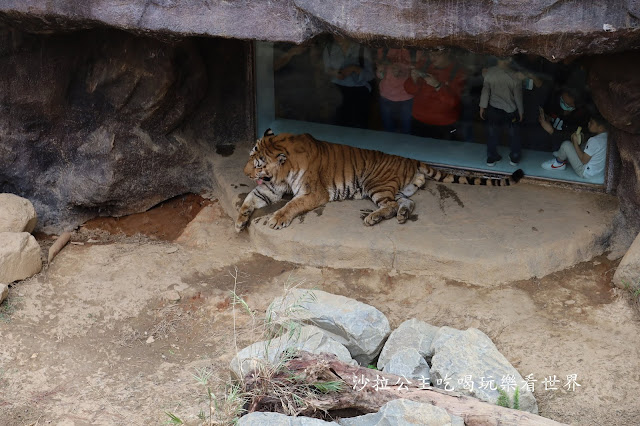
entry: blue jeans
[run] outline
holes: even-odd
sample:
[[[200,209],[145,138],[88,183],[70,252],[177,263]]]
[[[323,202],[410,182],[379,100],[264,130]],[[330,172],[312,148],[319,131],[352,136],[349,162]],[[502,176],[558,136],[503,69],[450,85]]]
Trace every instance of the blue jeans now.
[[[517,112],[509,113],[500,109],[488,106],[486,110],[486,115],[488,135],[487,146],[487,155],[488,159],[498,159],[497,147],[499,144],[503,131],[507,129],[509,138],[511,151],[510,158],[515,162],[520,161],[522,146],[519,131],[519,123],[516,119]]]
[[[408,134],[411,130],[412,110],[413,98],[406,101],[392,101],[380,96],[379,102],[381,118],[384,130],[388,132],[396,132]]]

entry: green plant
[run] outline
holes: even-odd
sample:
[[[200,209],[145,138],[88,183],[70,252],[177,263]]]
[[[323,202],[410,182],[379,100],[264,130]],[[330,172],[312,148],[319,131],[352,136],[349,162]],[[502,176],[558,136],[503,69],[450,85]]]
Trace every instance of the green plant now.
[[[174,414],[170,412],[166,412],[165,410],[165,413],[169,418],[166,423],[168,424],[181,425],[185,423],[178,417]]]
[[[629,292],[634,300],[640,298],[640,279],[639,277],[635,283],[630,283],[630,282],[626,280],[622,280],[623,285],[625,290]]]
[[[507,392],[503,389],[498,389],[499,396],[496,402],[496,405],[501,406],[507,408],[520,409],[520,402],[519,400],[520,396],[520,392],[518,387],[516,387],[513,397],[513,403],[511,403],[511,400]]]
[[[8,323],[11,319],[12,314],[16,311],[17,305],[19,298],[7,298],[4,302],[0,304],[0,321]]]
[[[496,405],[508,408],[512,408],[510,406],[510,399],[507,393],[502,389],[498,389],[499,395],[499,396],[496,402]]]

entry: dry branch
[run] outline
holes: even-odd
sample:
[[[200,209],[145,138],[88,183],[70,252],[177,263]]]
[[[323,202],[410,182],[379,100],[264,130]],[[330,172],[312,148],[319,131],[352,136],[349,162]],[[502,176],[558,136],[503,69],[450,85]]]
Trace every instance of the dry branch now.
[[[53,245],[49,248],[48,255],[48,263],[50,264],[55,256],[59,253],[62,249],[70,240],[71,236],[71,232],[63,232],[56,240]]]
[[[253,395],[248,405],[250,411],[276,411],[291,415],[291,410],[282,402],[281,390],[289,386],[292,392],[301,387],[301,381],[311,389],[314,383],[338,380],[344,382],[340,391],[327,393],[316,392],[304,394],[304,405],[297,410],[295,414],[317,417],[321,414],[336,410],[350,409],[365,413],[378,412],[381,406],[390,401],[401,398],[434,405],[443,408],[449,413],[463,418],[466,426],[513,425],[525,426],[530,425],[549,426],[562,424],[528,412],[505,408],[456,393],[414,383],[407,384],[406,380],[398,376],[362,367],[350,365],[340,361],[335,356],[328,354],[317,355],[302,351],[296,358],[289,361],[278,372],[266,377],[260,374],[248,374],[245,379],[247,391]],[[375,389],[371,386],[366,386],[361,390],[354,389],[355,380],[364,381],[372,385],[386,379],[387,387]]]

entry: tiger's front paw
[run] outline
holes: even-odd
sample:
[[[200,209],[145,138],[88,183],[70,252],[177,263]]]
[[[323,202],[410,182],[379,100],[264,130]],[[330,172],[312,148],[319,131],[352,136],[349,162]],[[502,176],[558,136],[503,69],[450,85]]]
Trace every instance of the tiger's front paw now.
[[[277,210],[268,221],[268,226],[276,230],[284,228],[288,226],[291,222],[293,218],[287,218],[286,215],[282,214]]]
[[[239,233],[246,229],[249,223],[250,215],[244,214],[239,214],[239,215],[235,222],[235,229],[237,233]]]
[[[377,211],[371,213],[365,217],[364,216],[363,222],[365,226],[372,226],[378,223],[383,219],[382,215],[378,212]]]

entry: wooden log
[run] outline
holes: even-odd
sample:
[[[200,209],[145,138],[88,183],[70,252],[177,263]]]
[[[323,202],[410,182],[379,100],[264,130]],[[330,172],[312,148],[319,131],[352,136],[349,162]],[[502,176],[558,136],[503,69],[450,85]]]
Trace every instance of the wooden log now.
[[[301,380],[308,384],[338,380],[344,382],[340,392],[314,393],[305,396],[306,406],[297,411],[298,415],[317,417],[322,412],[326,413],[335,410],[353,409],[363,413],[379,412],[380,407],[390,401],[401,398],[434,405],[443,408],[450,414],[462,417],[467,426],[513,425],[524,426],[531,425],[546,426],[561,425],[561,423],[524,411],[506,408],[453,392],[449,392],[419,383],[409,383],[402,377],[380,371],[344,363],[331,354],[313,354],[301,351],[297,357],[287,362],[284,368],[268,377],[262,377],[258,374],[251,373],[245,377],[246,390],[254,395],[248,406],[248,411],[277,411],[288,414],[280,402],[279,395],[265,393],[265,389],[273,388],[264,381],[280,381],[283,386],[290,385],[299,387]],[[386,386],[373,387],[384,382]],[[294,385],[292,377],[298,382]],[[261,392],[251,392],[257,390]]]
[[[56,256],[69,241],[71,237],[71,232],[63,232],[56,240],[53,245],[49,248],[48,255],[48,263],[50,264],[55,256]]]

